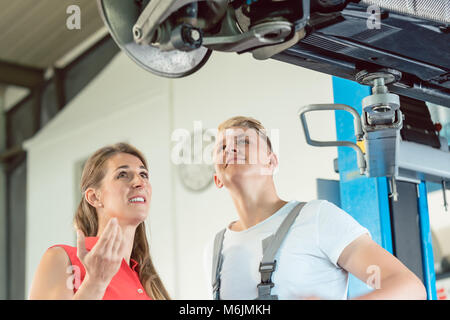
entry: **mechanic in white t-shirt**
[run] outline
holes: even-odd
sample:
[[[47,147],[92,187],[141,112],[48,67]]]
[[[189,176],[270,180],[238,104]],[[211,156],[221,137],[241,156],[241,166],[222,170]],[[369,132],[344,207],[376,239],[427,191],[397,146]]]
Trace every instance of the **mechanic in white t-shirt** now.
[[[395,257],[381,247],[371,239],[369,231],[358,223],[355,219],[335,205],[325,200],[313,200],[305,204],[289,229],[275,256],[276,268],[271,278],[274,285],[270,294],[277,295],[279,299],[305,299],[309,298],[330,299],[347,299],[348,273],[352,274],[373,287],[374,291],[357,298],[364,299],[427,299],[426,291],[421,281]],[[285,218],[299,202],[293,200],[288,202],[278,198],[273,179],[273,173],[278,164],[277,156],[272,151],[271,143],[259,121],[248,117],[233,117],[219,125],[214,154],[215,171],[214,180],[218,188],[224,187],[229,191],[237,211],[239,219],[229,224],[223,234],[220,269],[217,273],[220,279],[218,288],[216,287],[220,299],[255,299],[258,295],[257,285],[262,281],[259,267],[263,255],[262,240],[275,233]],[[214,240],[206,246],[204,257],[205,270],[212,294],[213,254]]]

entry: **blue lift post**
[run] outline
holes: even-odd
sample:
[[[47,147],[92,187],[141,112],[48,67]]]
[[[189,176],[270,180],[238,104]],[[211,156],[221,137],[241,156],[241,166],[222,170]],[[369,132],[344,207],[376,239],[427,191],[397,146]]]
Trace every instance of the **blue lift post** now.
[[[372,239],[389,252],[393,254],[393,242],[391,228],[388,179],[386,177],[368,178],[359,174],[359,168],[357,167],[356,152],[350,148],[338,147],[338,163],[340,178],[340,187],[341,207],[358,221],[362,225],[370,231]],[[419,208],[419,218],[421,237],[421,247],[425,286],[428,294],[428,299],[436,299],[434,263],[432,251],[431,234],[426,197],[426,188],[423,181],[419,186],[418,204]],[[363,98],[371,94],[371,88],[352,81],[332,76],[334,103],[346,104],[354,108],[361,114],[362,108],[361,102]],[[344,140],[356,142],[352,115],[344,111],[335,111],[336,133],[337,140]],[[374,290],[351,274],[350,276],[348,297],[353,298]]]
[[[434,258],[433,253],[431,229],[429,219],[426,184],[423,180],[418,186],[418,192],[419,224],[421,236],[422,262],[423,264],[424,282],[427,292],[427,296],[429,300],[437,300],[436,283],[436,276],[434,268]]]

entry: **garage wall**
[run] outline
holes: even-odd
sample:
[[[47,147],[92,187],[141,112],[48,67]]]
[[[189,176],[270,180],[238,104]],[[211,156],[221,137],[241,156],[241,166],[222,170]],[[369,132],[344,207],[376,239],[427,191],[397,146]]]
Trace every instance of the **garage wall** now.
[[[280,165],[274,180],[283,199],[311,200],[316,197],[316,178],[339,179],[333,169],[332,161],[337,155],[336,148],[314,148],[306,144],[296,113],[300,106],[311,103],[324,103],[332,101],[331,77],[274,60],[258,61],[247,55],[214,53],[208,63],[198,72],[187,78],[170,80],[156,77],[142,70],[123,54],[119,55],[32,140],[27,142],[28,157],[27,222],[27,262],[26,273],[27,295],[34,273],[42,255],[49,246],[58,243],[75,244],[75,235],[71,224],[76,205],[79,170],[77,166],[99,147],[119,141],[128,141],[142,150],[149,160],[153,190],[152,206],[149,215],[151,250],[155,264],[173,297],[179,299],[208,299],[210,290],[203,275],[203,248],[216,232],[237,217],[227,190],[218,190],[212,184],[202,192],[192,192],[182,185],[177,167],[171,162],[171,152],[175,142],[170,140],[174,129],[194,130],[194,121],[200,121],[204,129],[214,128],[226,118],[237,115],[247,115],[259,119],[267,128],[278,153]],[[311,136],[318,139],[335,139],[334,113],[330,112],[309,115]]]

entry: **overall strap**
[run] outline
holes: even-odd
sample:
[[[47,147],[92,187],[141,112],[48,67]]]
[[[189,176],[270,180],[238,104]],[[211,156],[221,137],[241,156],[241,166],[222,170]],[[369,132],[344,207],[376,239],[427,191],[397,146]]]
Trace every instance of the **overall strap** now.
[[[276,268],[276,263],[275,256],[292,225],[306,202],[302,202],[295,206],[281,224],[276,233],[263,240],[262,244],[263,250],[263,257],[259,267],[259,271],[261,275],[261,282],[257,285],[258,293],[258,297],[254,300],[278,300],[278,296],[270,294],[274,284],[272,281],[272,275]]]
[[[226,228],[217,233],[214,242],[213,254],[212,273],[212,278],[213,300],[220,300],[220,273],[222,265],[223,259],[222,253],[223,241]]]

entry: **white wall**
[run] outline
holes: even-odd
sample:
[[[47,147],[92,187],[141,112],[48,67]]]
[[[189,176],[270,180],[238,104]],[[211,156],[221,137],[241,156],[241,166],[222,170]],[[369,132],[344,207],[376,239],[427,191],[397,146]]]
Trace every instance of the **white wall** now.
[[[248,115],[261,120],[268,130],[279,129],[279,153],[280,167],[275,177],[280,196],[285,199],[311,200],[316,197],[315,178],[339,178],[333,170],[332,160],[337,156],[336,148],[315,148],[307,146],[296,113],[299,107],[306,104],[332,102],[331,77],[273,60],[257,61],[249,55],[214,53],[208,63],[198,72],[188,78],[169,80],[156,77],[140,69],[123,54],[119,54],[105,70],[32,140],[27,143],[28,156],[27,227],[27,293],[41,256],[48,247],[57,243],[75,244],[75,236],[71,225],[74,212],[75,165],[98,148],[124,139],[140,148],[149,159],[153,196],[149,219],[151,230],[151,251],[155,264],[173,297],[179,299],[208,299],[210,290],[204,283],[202,258],[204,246],[218,230],[237,217],[227,190],[218,190],[212,185],[203,192],[194,193],[185,189],[179,179],[177,170],[169,158],[174,143],[170,141],[173,130],[179,128],[193,131],[193,121],[200,120],[204,128],[214,128],[226,118],[237,115]],[[314,138],[335,139],[334,113],[330,112],[309,117]]]

